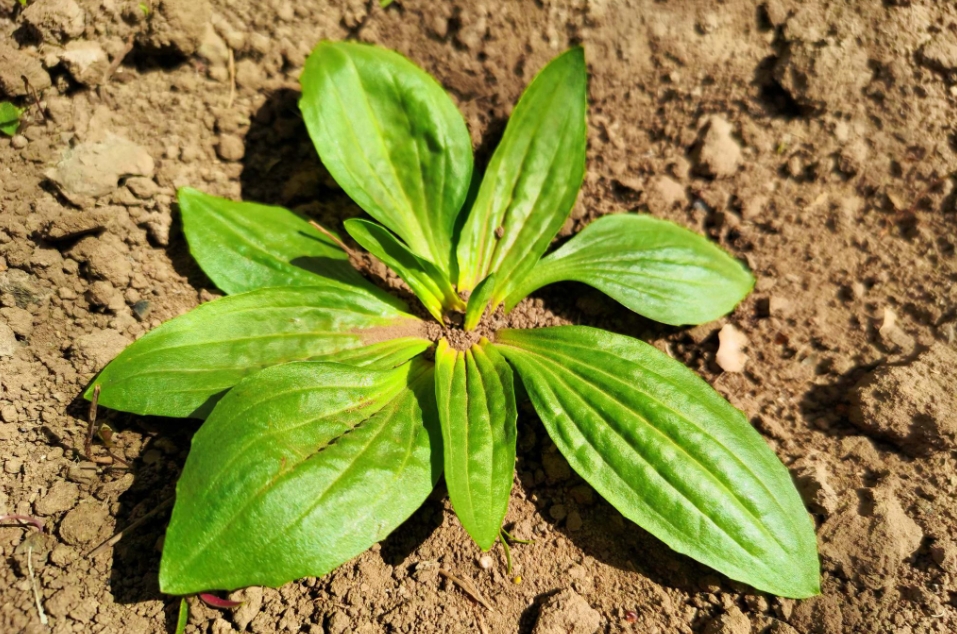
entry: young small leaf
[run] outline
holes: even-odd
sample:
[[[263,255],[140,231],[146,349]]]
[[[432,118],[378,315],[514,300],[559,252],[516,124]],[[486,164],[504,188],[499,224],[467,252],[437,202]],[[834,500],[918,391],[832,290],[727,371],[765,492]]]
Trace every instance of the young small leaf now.
[[[533,330],[499,330],[495,345],[517,371],[548,432],[571,466],[618,510],[671,547],[757,589],[788,597],[803,598],[819,593],[819,568],[814,527],[788,472],[744,416],[691,371],[647,343],[587,327],[562,327]]]
[[[189,618],[189,606],[185,597],[180,599],[180,602],[178,610],[177,623],[174,632],[176,634],[184,634]]]
[[[329,238],[292,212],[282,208],[244,202],[237,202],[209,195],[194,189],[184,187],[177,192],[184,230],[191,253],[205,273],[220,289],[231,295],[267,287],[290,286],[326,286],[358,288],[398,307],[403,307],[396,299],[372,285],[350,265],[347,254]]]
[[[303,93],[300,105],[308,131],[322,160],[334,179],[366,212],[398,235],[416,254],[432,262],[447,275],[451,273],[453,252],[452,234],[470,182],[473,163],[471,141],[462,116],[441,86],[429,75],[396,52],[358,43],[322,41],[308,58],[300,79]]]
[[[445,477],[452,505],[464,528],[483,550],[489,550],[498,536],[507,510],[515,466],[517,414],[512,371],[506,362],[485,340],[464,353],[454,351],[443,338],[436,351],[435,386],[439,417],[442,428]]]
[[[464,330],[469,331],[473,330],[480,322],[485,310],[488,306],[495,288],[495,274],[491,274],[476,286],[469,298],[464,323]]]
[[[500,303],[540,258],[564,223],[574,204],[583,179],[585,165],[587,76],[583,49],[576,46],[551,61],[533,80],[514,109],[502,139],[493,155],[461,234],[457,251],[459,266],[458,290],[470,290],[489,273],[498,273],[492,305]]]
[[[221,401],[193,439],[192,448],[177,486],[177,497],[164,544],[160,568],[160,588],[165,593],[184,594],[213,589],[229,590],[252,585],[278,586],[298,578],[323,575],[385,537],[422,505],[441,473],[441,443],[435,409],[432,363],[413,361],[391,371],[358,370],[335,363],[297,362],[269,368],[242,381]]]
[[[20,117],[23,111],[12,103],[5,101],[0,103],[0,132],[8,136],[14,136],[18,130],[20,121]]]
[[[381,260],[407,283],[426,308],[442,324],[444,309],[464,310],[465,306],[452,287],[447,275],[430,262],[417,256],[391,234],[388,230],[374,222],[361,219],[349,219],[344,224],[346,230],[362,247]]]
[[[115,409],[135,413],[179,417],[205,417],[220,396],[244,377],[268,366],[289,361],[323,358],[337,360],[336,355],[380,341],[384,338],[415,337],[425,325],[421,321],[360,291],[322,287],[302,287],[264,289],[226,297],[204,304],[150,332],[128,347],[97,376],[85,394],[89,399],[96,384],[101,386],[100,404]],[[411,357],[421,351],[421,343],[404,349]]]
[[[653,320],[672,325],[699,324],[716,319],[730,312],[752,289],[755,280],[744,266],[706,238],[670,222],[645,215],[617,214],[599,218],[553,253],[542,259],[505,301],[506,312],[534,290],[555,282],[572,280],[588,284],[602,291],[632,310]]]

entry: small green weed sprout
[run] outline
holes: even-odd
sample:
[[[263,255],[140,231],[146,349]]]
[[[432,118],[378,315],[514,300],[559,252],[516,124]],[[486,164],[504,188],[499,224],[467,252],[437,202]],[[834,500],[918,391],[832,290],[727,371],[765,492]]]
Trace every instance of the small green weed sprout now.
[[[11,137],[15,135],[18,131],[23,110],[10,102],[5,101],[0,103],[0,133]]]

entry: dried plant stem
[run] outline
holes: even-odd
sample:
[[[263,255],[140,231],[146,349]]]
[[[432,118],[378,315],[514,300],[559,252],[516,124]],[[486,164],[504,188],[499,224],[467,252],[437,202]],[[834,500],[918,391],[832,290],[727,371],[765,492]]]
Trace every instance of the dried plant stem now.
[[[43,608],[39,591],[32,563],[32,552],[33,550],[32,545],[28,547],[28,570],[32,589],[36,606],[41,624],[47,627],[48,623],[48,619]]]
[[[143,516],[136,520],[84,555],[86,557],[93,557],[101,551],[114,545],[121,540],[124,535],[137,528],[151,518],[172,504],[175,497],[169,497]]]
[[[112,61],[108,69],[106,77],[111,78],[128,54],[132,51],[134,44],[134,34],[130,33],[122,51],[120,51]]]
[[[234,52],[230,46],[228,49],[228,67],[230,83],[230,88],[227,106],[227,108],[231,108],[235,99],[236,89],[236,78],[235,59]]]
[[[128,467],[128,463],[123,459],[114,454],[108,442],[104,439],[109,459],[105,458],[100,458],[92,456],[92,442],[96,432],[96,425],[98,402],[101,386],[96,384],[90,404],[88,415],[88,428],[84,444],[84,452],[87,459],[95,463],[109,465],[118,462]]]
[[[494,612],[494,609],[488,601],[484,598],[471,581],[457,576],[445,569],[439,569],[439,574],[453,582],[456,585],[472,599],[477,603],[481,605],[488,610]]]
[[[331,240],[344,251],[345,251],[350,258],[357,257],[357,254],[349,247],[337,236],[315,221],[310,220],[309,224],[319,231]]]

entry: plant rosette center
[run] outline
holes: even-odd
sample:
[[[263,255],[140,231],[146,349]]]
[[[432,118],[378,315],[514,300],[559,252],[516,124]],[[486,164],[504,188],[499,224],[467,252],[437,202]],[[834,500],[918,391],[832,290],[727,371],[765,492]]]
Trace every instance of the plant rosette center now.
[[[364,44],[323,41],[310,54],[301,76],[303,120],[326,169],[367,216],[345,220],[342,228],[367,255],[348,248],[336,232],[279,207],[223,199],[186,187],[177,192],[184,232],[194,259],[225,295],[163,324],[127,348],[94,379],[85,395],[108,407],[139,414],[203,419],[179,480],[158,577],[163,593],[184,594],[257,585],[277,586],[302,577],[323,575],[380,541],[414,513],[443,476],[454,512],[479,549],[488,550],[502,537],[515,469],[519,398],[528,398],[556,446],[574,470],[621,513],[672,548],[756,589],[798,599],[819,593],[819,565],[813,524],[784,466],[745,417],[688,368],[640,340],[594,328],[570,325],[531,329],[511,311],[532,292],[565,280],[587,284],[644,317],[675,326],[705,323],[729,313],[753,289],[754,277],[740,262],[701,235],[648,214],[622,213],[600,217],[555,249],[552,244],[575,204],[585,172],[587,75],[583,48],[571,48],[540,70],[524,92],[485,171],[474,174],[471,140],[464,119],[446,92],[431,76],[397,53]],[[421,310],[373,283],[352,265],[371,256],[395,272],[421,304]]]

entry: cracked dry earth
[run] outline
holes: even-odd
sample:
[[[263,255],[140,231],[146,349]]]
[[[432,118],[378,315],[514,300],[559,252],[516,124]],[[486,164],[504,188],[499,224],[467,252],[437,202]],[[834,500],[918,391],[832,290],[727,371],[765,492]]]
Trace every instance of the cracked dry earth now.
[[[816,522],[823,569],[823,595],[796,603],[755,592],[673,552],[619,515],[569,469],[528,405],[521,410],[517,472],[506,527],[535,544],[513,547],[515,571],[507,577],[501,550],[480,554],[456,521],[441,489],[388,540],[323,578],[237,592],[244,606],[220,612],[193,600],[188,632],[645,633],[947,633],[957,630],[957,342],[957,193],[957,4],[932,0],[745,0],[568,0],[457,2],[398,0],[386,9],[366,0],[152,0],[147,16],[135,0],[30,0],[25,9],[11,0],[0,7],[0,93],[28,108],[21,133],[0,143],[0,513],[41,517],[46,531],[6,524],[0,528],[0,632],[171,632],[179,600],[158,593],[157,570],[168,511],[161,510],[110,548],[87,552],[170,498],[197,423],[100,412],[113,431],[114,453],[130,465],[111,467],[84,457],[85,411],[78,392],[124,346],[162,322],[220,294],[189,259],[173,200],[176,187],[187,184],[220,195],[293,207],[332,228],[359,212],[322,169],[297,113],[297,78],[309,49],[321,38],[355,38],[397,49],[435,75],[464,111],[480,162],[486,161],[523,86],[545,62],[572,43],[584,43],[590,72],[588,178],[561,240],[602,214],[641,209],[708,235],[751,266],[757,290],[731,316],[696,328],[666,328],[642,320],[586,286],[567,284],[543,289],[518,309],[525,325],[588,324],[646,339],[699,372],[747,416],[789,468]],[[437,572],[443,568],[473,583],[494,609],[478,606]],[[29,567],[48,623],[40,623]]]

